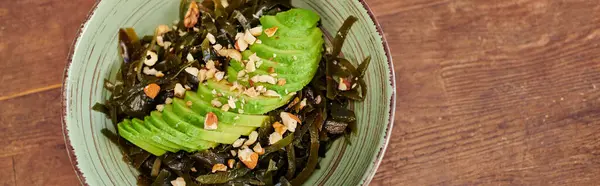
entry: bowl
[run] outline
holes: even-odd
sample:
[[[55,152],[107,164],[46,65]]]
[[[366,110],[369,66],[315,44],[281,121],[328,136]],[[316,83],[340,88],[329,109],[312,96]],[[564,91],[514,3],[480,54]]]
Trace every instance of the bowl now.
[[[112,122],[101,113],[90,110],[94,103],[106,101],[110,93],[102,88],[104,78],[113,80],[119,67],[117,47],[117,30],[123,27],[134,27],[139,34],[150,35],[158,24],[169,24],[178,17],[179,1],[173,0],[100,0],[96,5],[81,28],[71,50],[69,61],[64,74],[63,97],[63,131],[69,155],[77,176],[83,185],[136,185],[137,171],[124,162],[119,148],[102,135],[100,131],[105,128],[115,131]],[[352,145],[348,145],[342,140],[337,140],[320,163],[320,167],[304,185],[368,185],[383,157],[392,129],[395,105],[395,82],[391,56],[381,28],[365,2],[353,0],[292,0],[294,6],[314,10],[321,15],[322,26],[326,34],[333,35],[349,15],[357,16],[359,21],[354,25],[347,39],[342,51],[345,57],[355,62],[370,55],[373,58],[365,78],[369,91],[365,102],[357,102],[352,105],[357,115],[358,130],[350,139]]]

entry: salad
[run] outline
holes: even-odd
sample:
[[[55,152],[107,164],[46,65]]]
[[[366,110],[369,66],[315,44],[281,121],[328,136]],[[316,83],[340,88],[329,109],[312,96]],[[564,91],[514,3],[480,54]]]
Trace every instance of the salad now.
[[[348,60],[340,57],[341,48],[352,25],[358,19],[349,16],[331,42],[327,43],[320,26],[320,16],[314,11],[292,7],[289,1],[275,0],[181,0],[179,19],[171,25],[158,25],[153,35],[139,37],[133,28],[121,28],[118,33],[118,44],[121,66],[115,81],[104,80],[104,86],[112,95],[103,103],[97,103],[92,109],[106,114],[115,126],[116,133],[104,128],[102,133],[121,148],[124,160],[139,170],[138,185],[302,185],[319,166],[319,161],[335,140],[349,138],[355,129],[356,121],[355,113],[348,108],[350,101],[363,101],[367,92],[363,78],[371,57],[366,58],[357,68]]]

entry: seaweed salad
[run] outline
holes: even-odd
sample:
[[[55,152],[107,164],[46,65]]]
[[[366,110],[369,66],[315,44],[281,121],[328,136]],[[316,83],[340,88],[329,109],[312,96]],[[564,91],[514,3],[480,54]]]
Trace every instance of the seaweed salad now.
[[[329,44],[320,27],[320,15],[310,10],[291,7],[289,0],[181,0],[179,18],[170,25],[157,25],[153,35],[139,37],[133,28],[123,28],[118,31],[118,45],[120,61],[120,68],[114,81],[104,80],[104,88],[111,92],[111,97],[104,102],[95,104],[93,109],[106,114],[112,121],[116,130],[103,129],[102,133],[121,148],[124,160],[139,170],[138,185],[173,185],[177,186],[216,185],[302,185],[319,166],[319,161],[334,141],[348,139],[356,128],[356,115],[348,106],[353,101],[364,101],[367,91],[363,77],[370,61],[370,56],[356,66],[340,54],[346,36],[358,18],[348,17]]]

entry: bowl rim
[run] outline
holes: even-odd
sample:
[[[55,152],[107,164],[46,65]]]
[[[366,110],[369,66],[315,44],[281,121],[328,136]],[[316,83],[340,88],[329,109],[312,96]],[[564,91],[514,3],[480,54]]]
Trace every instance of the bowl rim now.
[[[388,125],[387,124],[383,145],[379,147],[379,151],[375,158],[374,162],[371,163],[372,168],[367,170],[367,171],[361,180],[362,185],[369,185],[376,173],[383,159],[391,138],[395,115],[396,97],[396,86],[394,65],[391,52],[383,29],[367,2],[364,0],[358,0],[366,11],[370,18],[373,22],[378,34],[381,36],[382,44],[388,62],[390,78],[388,82],[392,89],[390,97]],[[73,169],[81,185],[89,185],[86,181],[83,173],[78,166],[76,155],[70,139],[68,133],[66,120],[67,114],[67,86],[68,75],[72,65],[75,46],[81,37],[85,26],[90,20],[97,8],[100,1],[96,1],[87,15],[84,22],[79,26],[76,36],[71,44],[67,58],[67,63],[63,72],[63,80],[61,88],[61,106],[62,114],[61,119],[62,131],[67,153]]]

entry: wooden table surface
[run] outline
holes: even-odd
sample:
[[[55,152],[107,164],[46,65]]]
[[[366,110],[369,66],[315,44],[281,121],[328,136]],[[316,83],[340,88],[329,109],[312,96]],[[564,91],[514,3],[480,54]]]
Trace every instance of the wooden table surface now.
[[[367,0],[384,29],[393,54],[397,85],[397,102],[395,124],[388,149],[372,185],[598,185],[600,181],[600,49],[600,1],[594,0]],[[78,28],[94,4],[94,0],[25,0],[17,1],[1,0],[0,9],[0,185],[76,185],[78,182],[67,155],[61,131],[61,79],[68,52]]]

